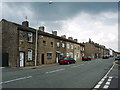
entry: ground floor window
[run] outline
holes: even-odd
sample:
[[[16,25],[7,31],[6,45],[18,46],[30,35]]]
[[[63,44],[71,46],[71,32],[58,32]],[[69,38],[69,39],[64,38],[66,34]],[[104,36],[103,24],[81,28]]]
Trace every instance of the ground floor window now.
[[[77,58],[79,58],[79,53],[77,53]]]
[[[52,59],[52,53],[47,53],[47,59]]]
[[[28,59],[29,61],[32,60],[32,50],[30,49],[28,49]]]

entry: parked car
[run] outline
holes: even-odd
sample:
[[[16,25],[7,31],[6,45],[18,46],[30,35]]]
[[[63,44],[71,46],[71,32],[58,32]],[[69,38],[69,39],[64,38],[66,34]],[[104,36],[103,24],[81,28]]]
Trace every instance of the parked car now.
[[[63,57],[62,59],[58,60],[58,63],[61,64],[71,64],[76,62],[73,58],[67,57]]]
[[[107,55],[103,55],[102,59],[108,59],[110,57]]]
[[[83,56],[82,59],[82,61],[87,61],[91,60],[91,57],[89,56]]]
[[[116,60],[120,60],[120,56],[116,56],[115,59]]]

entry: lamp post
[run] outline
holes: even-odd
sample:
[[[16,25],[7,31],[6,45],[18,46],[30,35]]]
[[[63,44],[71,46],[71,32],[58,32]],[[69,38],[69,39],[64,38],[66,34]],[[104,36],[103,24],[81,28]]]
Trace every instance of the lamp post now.
[[[36,36],[35,49],[35,66],[37,66],[37,49],[38,37],[38,30],[36,28]]]

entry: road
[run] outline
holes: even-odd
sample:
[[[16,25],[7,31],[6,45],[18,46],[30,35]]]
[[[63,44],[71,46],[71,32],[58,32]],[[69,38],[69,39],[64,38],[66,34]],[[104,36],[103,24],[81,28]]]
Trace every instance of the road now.
[[[2,75],[2,82],[0,82],[0,83],[2,86],[2,88],[87,88],[94,89],[97,84],[106,74],[109,75],[109,72],[111,68],[112,70],[114,58],[112,57],[113,58],[105,59],[97,59],[90,61],[80,61],[75,64],[63,65],[59,65],[44,67],[33,69],[24,69],[3,68]],[[110,77],[108,75],[106,79]],[[115,71],[114,74],[116,73]],[[112,87],[115,88],[117,87]]]

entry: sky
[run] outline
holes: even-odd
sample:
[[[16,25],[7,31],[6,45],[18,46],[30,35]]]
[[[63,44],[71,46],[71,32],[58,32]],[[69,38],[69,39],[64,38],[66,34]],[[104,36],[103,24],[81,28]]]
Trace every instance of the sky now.
[[[68,37],[73,37],[75,40],[77,37],[79,43],[80,42],[86,42],[90,39],[89,38],[93,41],[102,45],[104,45],[108,48],[110,48],[116,51],[118,51],[118,3],[116,2],[54,2],[51,4],[50,4],[47,2],[3,2],[5,3],[0,4],[0,8],[2,8],[2,15],[1,19],[3,18],[9,21],[11,21],[20,24],[24,21],[26,16],[27,16],[27,20],[29,21],[30,25],[30,27],[38,29],[39,26],[45,26],[45,32],[49,32],[50,33],[55,30],[58,32],[58,36],[65,35]]]

